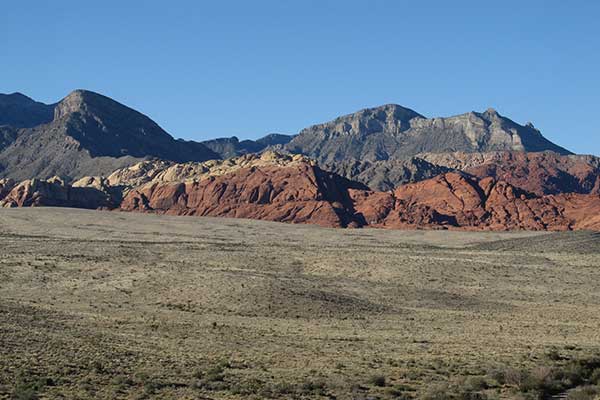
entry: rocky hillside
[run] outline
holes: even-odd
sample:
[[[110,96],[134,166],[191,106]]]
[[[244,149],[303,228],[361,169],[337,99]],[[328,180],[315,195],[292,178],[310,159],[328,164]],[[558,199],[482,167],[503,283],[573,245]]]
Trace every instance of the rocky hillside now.
[[[419,154],[420,158],[441,167],[462,171],[480,179],[490,177],[507,182],[526,191],[539,195],[567,193],[600,194],[600,158],[594,156],[580,155],[561,155],[551,152],[532,153],[520,152],[492,152],[488,153],[469,153]]]
[[[224,159],[251,153],[259,153],[271,147],[282,146],[290,142],[294,136],[274,133],[272,133],[256,140],[243,140],[241,141],[235,136],[228,138],[219,138],[200,142]]]
[[[374,191],[361,184],[323,170],[303,156],[292,157],[275,153],[267,153],[261,157],[250,155],[227,161],[177,164],[161,162],[146,162],[117,171],[107,178],[87,177],[69,186],[59,179],[41,180],[27,180],[21,183],[0,181],[0,190],[3,194],[0,206],[9,207],[46,205],[91,208],[115,208],[121,210],[170,214],[246,218],[285,222],[314,224],[331,227],[371,227],[401,229],[405,228],[506,230],[510,229],[551,230],[600,229],[600,196],[592,194],[537,195],[493,177],[478,178],[455,172],[445,173],[420,182],[401,186],[392,191]]]
[[[45,178],[58,175],[69,180],[91,174],[107,174],[118,168],[136,163],[141,159],[154,157],[179,162],[211,159],[220,157],[200,143],[176,140],[146,116],[109,98],[92,92],[77,90],[52,107],[53,115],[50,122],[28,128],[5,128],[0,131],[0,143],[4,143],[0,150],[0,177],[9,177],[17,179],[25,179],[35,177]]]
[[[461,171],[478,178],[493,177],[535,194],[584,193],[600,194],[600,158],[587,155],[562,155],[552,152],[503,152],[467,153],[463,152],[443,153],[421,153],[407,160],[357,161],[346,161],[324,164],[323,168],[365,184],[374,190],[391,190],[401,185],[421,181],[449,171]]]
[[[0,207],[51,206],[111,209],[184,215],[201,215],[250,218],[338,227],[504,229],[560,230],[571,229],[600,229],[600,158],[574,155],[547,140],[530,124],[522,126],[490,109],[482,113],[473,112],[453,117],[429,119],[407,108],[391,105],[368,109],[302,130],[298,136],[272,134],[257,140],[240,140],[235,137],[210,140],[203,143],[176,140],[146,116],[106,97],[92,92],[77,90],[54,105],[45,105],[19,94],[0,95]]]
[[[392,192],[371,192],[357,191],[351,192],[356,212],[364,217],[365,225],[375,227],[399,229],[414,228],[457,228],[473,230],[561,230],[600,229],[600,195],[567,194],[543,196],[530,195],[506,182],[489,177],[482,179],[471,178],[457,173],[448,173],[417,183],[401,186]]]
[[[329,122],[304,129],[285,146],[288,151],[307,155],[324,164],[351,160],[370,161],[408,159],[420,153],[427,152],[439,153],[450,152],[526,151],[530,152],[553,151],[562,154],[571,154],[568,150],[554,144],[542,136],[540,132],[530,124],[522,126],[500,115],[493,108],[481,113],[472,112],[457,116],[445,118],[426,118],[412,110],[396,105],[386,105],[380,107],[365,109],[355,113],[341,117]]]
[[[336,173],[347,178],[364,184],[373,190],[384,191],[392,190],[401,185],[420,181],[455,170],[444,165],[438,165],[418,157],[413,157],[407,160],[392,160],[370,161],[346,160],[336,162],[326,163],[322,164],[323,169]]]
[[[15,128],[28,128],[47,123],[52,121],[54,112],[54,105],[48,105],[35,101],[28,97],[20,93],[14,93],[12,94],[0,94],[0,126],[5,125],[11,126]]]

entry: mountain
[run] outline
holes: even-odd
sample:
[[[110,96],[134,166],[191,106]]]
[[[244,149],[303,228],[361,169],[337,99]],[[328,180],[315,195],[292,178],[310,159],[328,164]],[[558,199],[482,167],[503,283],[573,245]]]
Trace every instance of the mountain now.
[[[420,153],[427,152],[439,153],[460,151],[465,152],[513,151],[525,151],[529,152],[552,151],[562,154],[572,154],[567,150],[554,144],[542,136],[540,132],[530,124],[523,126],[518,124],[490,109],[482,113],[472,112],[452,117],[428,119],[414,111],[394,104],[389,104],[380,107],[365,109],[349,115],[343,116],[326,123],[312,126],[303,130],[284,147],[288,152],[304,154],[316,159],[319,163],[333,163],[352,160],[369,161],[408,159]]]
[[[420,181],[431,178],[440,174],[455,170],[443,165],[438,165],[418,157],[413,157],[407,160],[360,161],[351,159],[322,164],[322,168],[363,184],[374,190],[385,191],[392,190],[401,185]]]
[[[243,140],[241,141],[235,136],[228,138],[221,138],[213,139],[201,142],[203,144],[214,152],[220,155],[221,158],[227,158],[239,156],[243,154],[254,153],[258,153],[272,146],[281,146],[290,142],[294,136],[282,134],[273,133],[256,140]]]
[[[391,192],[351,192],[355,212],[363,216],[368,225],[373,227],[399,229],[413,228],[459,228],[473,230],[600,230],[600,197],[596,195],[580,194],[573,193],[547,196],[539,196],[528,194],[506,182],[489,177],[482,179],[473,178],[457,173],[447,173],[416,183],[401,186]]]
[[[94,177],[94,182],[102,182],[101,176],[139,173],[127,168],[135,165],[143,174],[167,176],[194,176],[198,178],[212,171],[226,170],[230,165],[240,168],[253,164],[252,158],[233,161],[229,158],[274,150],[303,155],[317,161],[322,169],[367,186],[374,191],[392,191],[402,185],[421,181],[454,171],[476,179],[491,177],[538,196],[563,193],[600,194],[600,159],[592,156],[576,156],[547,140],[530,124],[522,126],[490,109],[482,113],[472,112],[452,117],[429,119],[410,109],[392,104],[364,110],[304,129],[297,135],[271,134],[256,140],[240,140],[236,137],[211,139],[201,143],[175,139],[146,116],[105,96],[88,91],[76,90],[56,104],[46,105],[21,94],[0,95],[0,178],[12,178],[18,181],[59,176],[67,183],[85,176]],[[223,162],[197,163],[215,159],[227,160]],[[157,171],[172,166],[172,172]]]
[[[14,128],[10,126],[0,126],[0,151],[3,151],[2,150],[10,145],[16,140],[17,136],[18,129]]]
[[[401,186],[392,191],[374,191],[361,184],[323,170],[303,156],[280,155],[268,152],[260,156],[246,155],[236,159],[201,163],[169,164],[158,160],[145,162],[125,169],[106,179],[89,177],[70,185],[56,178],[27,180],[20,183],[0,181],[0,192],[4,193],[0,206],[7,207],[38,206],[61,206],[91,208],[114,208],[124,211],[149,212],[163,214],[245,218],[285,222],[314,224],[329,227],[371,227],[397,229],[416,228],[437,229],[498,230],[520,229],[535,230],[574,230],[583,229],[600,230],[600,195],[569,193],[553,195],[535,195],[491,176],[480,179],[462,173],[450,172],[416,183]]]
[[[48,105],[35,101],[28,97],[20,93],[15,93],[11,94],[0,94],[0,126],[5,125],[11,126],[15,128],[28,128],[53,121],[54,105]]]
[[[574,193],[545,196],[529,194],[504,181],[489,177],[480,179],[453,172],[444,174],[416,183],[401,186],[393,191],[382,192],[368,190],[365,186],[321,169],[301,159],[287,164],[256,166],[236,169],[221,175],[201,179],[165,182],[154,181],[128,192],[119,208],[124,211],[136,211],[166,214],[245,218],[297,223],[307,223],[330,227],[371,227],[395,229],[419,228],[430,229],[505,230],[600,230],[600,196]]]
[[[0,153],[0,177],[23,179],[35,177],[44,178],[59,175],[69,180],[86,175],[94,175],[107,174],[118,168],[133,164],[142,159],[154,157],[177,162],[199,161],[220,157],[201,143],[176,140],[153,121],[144,115],[109,98],[89,91],[78,90],[71,93],[53,107],[53,118],[48,122],[28,128],[0,130],[0,143],[4,143]]]
[[[562,155],[552,152],[540,152],[536,153],[516,152],[460,153],[426,153],[416,156],[437,166],[454,170],[463,171],[471,176],[481,179],[489,177],[505,181],[528,192],[538,195],[544,195],[565,193],[600,194],[600,158],[589,155]]]
[[[421,181],[450,171],[460,171],[477,178],[493,177],[532,193],[539,195],[566,193],[600,194],[600,158],[589,155],[562,155],[552,152],[497,151],[470,153],[461,152],[443,153],[421,153],[407,160],[356,161],[352,160],[322,164],[323,168],[364,184],[375,190],[385,191],[392,190],[401,185]]]

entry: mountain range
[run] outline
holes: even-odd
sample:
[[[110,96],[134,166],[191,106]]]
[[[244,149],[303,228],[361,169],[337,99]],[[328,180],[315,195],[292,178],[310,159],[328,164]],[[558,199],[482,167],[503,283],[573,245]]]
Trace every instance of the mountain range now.
[[[521,125],[491,109],[444,118],[428,118],[408,108],[392,104],[366,109],[303,129],[297,135],[271,134],[256,140],[239,140],[236,136],[197,142],[174,138],[148,117],[103,95],[83,90],[76,90],[55,104],[46,105],[19,93],[0,96],[0,204],[4,206],[52,205],[267,219],[280,221],[316,223],[328,226],[426,227],[453,227],[495,229],[566,229],[595,228],[595,222],[576,210],[596,210],[600,188],[600,161],[597,157],[576,155],[547,139],[531,123]]]

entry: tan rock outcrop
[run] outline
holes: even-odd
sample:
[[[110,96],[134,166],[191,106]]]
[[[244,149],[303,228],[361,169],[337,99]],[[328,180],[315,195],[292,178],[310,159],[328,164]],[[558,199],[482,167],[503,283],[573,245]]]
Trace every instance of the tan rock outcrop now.
[[[90,182],[89,186],[84,185],[85,182],[78,181],[77,186],[65,184],[59,177],[54,177],[47,180],[36,179],[26,180],[14,186],[0,202],[0,207],[27,207],[46,206],[69,207],[94,209],[101,208],[114,208],[117,204],[108,191],[103,191],[102,186],[97,182]]]

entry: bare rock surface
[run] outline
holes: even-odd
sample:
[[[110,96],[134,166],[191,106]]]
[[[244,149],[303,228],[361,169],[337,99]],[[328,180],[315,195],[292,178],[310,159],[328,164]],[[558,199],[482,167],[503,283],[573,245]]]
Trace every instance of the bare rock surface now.
[[[257,219],[285,222],[308,223],[331,227],[343,227],[353,223],[352,215],[348,210],[351,206],[347,190],[353,183],[333,174],[324,171],[305,162],[282,166],[255,166],[237,169],[233,172],[227,174],[208,177],[196,182],[161,183],[154,182],[133,190],[126,196],[121,205],[121,210],[132,211],[147,211],[167,214],[229,217]]]
[[[66,183],[56,176],[47,180],[36,179],[26,180],[16,185],[0,199],[0,207],[10,208],[15,207],[29,207],[48,206],[81,208],[92,209],[113,208],[118,204],[110,192],[107,186],[99,182],[92,180],[88,182],[78,182],[72,186]]]
[[[143,159],[156,157],[178,162],[207,160],[220,157],[200,143],[176,140],[148,117],[105,96],[88,91],[76,90],[55,105],[49,106],[53,111],[52,117],[35,125],[14,123],[10,131],[6,128],[0,131],[0,177],[8,177],[19,180],[34,178],[49,178],[56,175],[68,180],[73,180],[88,175],[105,175],[117,169],[137,163]],[[0,124],[1,126],[2,110],[0,105]]]
[[[506,182],[489,177],[481,180],[457,173],[448,173],[417,183],[402,186],[393,191],[383,192],[365,190],[364,186],[324,171],[307,163],[298,163],[290,166],[272,166],[241,168],[227,174],[212,176],[193,182],[152,182],[129,192],[121,205],[121,210],[152,212],[180,215],[219,216],[299,223],[307,223],[333,227],[373,227],[399,229],[407,228],[513,230],[600,230],[600,195],[568,194],[537,196],[520,189]]]
[[[562,154],[570,154],[569,151],[551,142],[530,124],[522,126],[490,109],[482,113],[473,112],[446,118],[426,118],[412,110],[393,104],[362,110],[355,113],[340,117],[332,121],[304,129],[285,146],[288,151],[307,155],[322,163],[330,163],[347,160],[373,161],[395,159],[408,159],[420,153],[427,152],[440,153],[457,151],[470,152],[509,151],[521,151],[536,152],[549,150]]]
[[[492,177],[499,180],[503,180],[515,186],[538,195],[568,193],[583,193],[600,194],[600,158],[588,155],[562,155],[552,152],[525,153],[521,152],[504,152],[470,153],[459,152],[455,153],[432,154],[434,153],[420,154],[418,157],[440,167],[464,171],[478,178]]]

